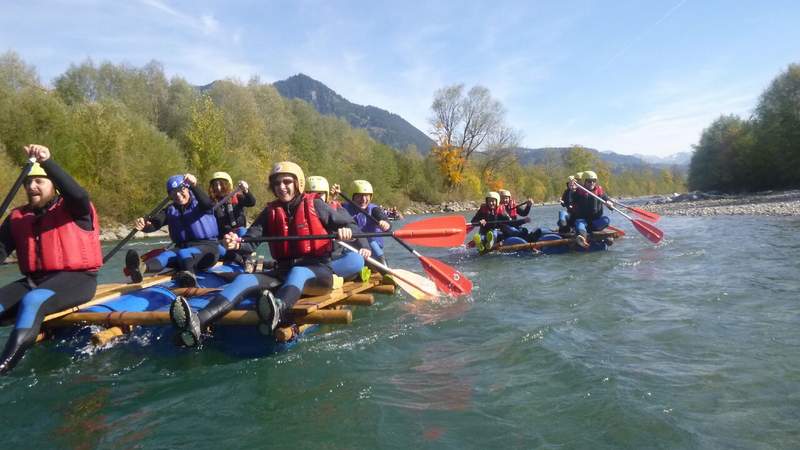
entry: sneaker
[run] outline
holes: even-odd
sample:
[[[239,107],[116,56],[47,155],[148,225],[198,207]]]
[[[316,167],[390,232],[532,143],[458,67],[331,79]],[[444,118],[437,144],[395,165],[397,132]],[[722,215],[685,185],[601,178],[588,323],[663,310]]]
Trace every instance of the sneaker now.
[[[187,347],[192,347],[196,346],[200,343],[201,333],[201,327],[197,314],[190,306],[187,299],[182,296],[177,296],[170,306],[170,319],[173,325],[178,331],[178,341],[183,345]]]
[[[143,279],[144,265],[141,261],[139,255],[135,250],[131,249],[126,252],[124,273],[131,278],[132,283],[141,283]]]
[[[178,287],[198,287],[196,275],[192,272],[184,270],[175,273],[173,279]]]
[[[491,231],[486,234],[486,239],[485,248],[488,252],[494,248],[495,237],[494,233]]]
[[[271,291],[265,290],[256,302],[256,311],[261,323],[259,329],[262,333],[271,335],[278,326],[281,320],[281,315],[283,308],[283,302],[279,299],[275,297]]]
[[[473,237],[473,241],[475,245],[479,252],[483,252],[484,248],[483,242],[482,241],[481,236],[479,233],[475,233]]]

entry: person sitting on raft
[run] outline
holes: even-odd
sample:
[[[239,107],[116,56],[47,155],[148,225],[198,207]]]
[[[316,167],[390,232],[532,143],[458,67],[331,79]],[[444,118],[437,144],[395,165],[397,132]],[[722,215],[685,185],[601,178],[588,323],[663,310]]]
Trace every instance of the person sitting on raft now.
[[[0,288],[0,320],[4,321],[17,317],[0,359],[0,374],[6,373],[16,365],[30,346],[34,344],[45,316],[85,303],[94,296],[97,285],[97,274],[103,259],[99,237],[99,219],[88,194],[81,186],[50,158],[48,147],[33,144],[24,147],[27,156],[36,160],[24,181],[27,204],[12,210],[0,227],[0,262],[5,260],[10,253],[16,250],[19,270],[25,277]]]
[[[308,176],[308,191],[311,193],[316,194],[333,209],[337,209],[341,208],[341,203],[334,199],[333,191],[338,193],[340,187],[335,183],[332,190],[327,179],[321,176]]]
[[[351,215],[362,232],[385,232],[391,230],[391,225],[388,218],[381,207],[371,203],[374,191],[372,185],[366,180],[354,180],[351,194],[353,203],[347,202],[341,206]],[[384,241],[382,237],[368,237],[369,248],[374,259],[385,265],[386,261],[384,253]],[[362,210],[368,214],[378,222],[377,224],[363,213]]]
[[[333,240],[278,240],[269,243],[270,252],[276,263],[273,270],[252,274],[240,274],[213,297],[205,308],[195,313],[185,298],[178,296],[170,307],[170,317],[182,345],[191,346],[199,345],[202,330],[224,315],[245,298],[258,295],[256,310],[266,332],[271,333],[286,319],[286,313],[300,297],[305,286],[312,283],[325,287],[332,287],[334,273],[346,276],[358,274],[364,266],[364,258],[370,256],[370,251],[363,247],[358,253],[349,252],[336,259],[332,259]],[[338,239],[348,241],[358,229],[354,221],[346,214],[335,211],[315,194],[305,192],[305,177],[301,168],[293,162],[279,162],[273,168],[269,177],[270,188],[277,199],[267,205],[248,229],[244,238],[281,237],[336,234]],[[258,247],[245,242],[235,233],[228,233],[222,238],[227,250],[240,250],[245,247]],[[359,239],[360,245],[369,248],[365,239]],[[278,287],[274,295],[270,290]]]
[[[576,243],[586,249],[589,245],[589,232],[598,231],[607,227],[610,223],[609,218],[604,215],[604,204],[610,208],[613,208],[613,204],[603,189],[598,183],[598,178],[595,172],[591,171],[583,172],[584,187],[597,196],[603,199],[603,201],[599,200],[580,189],[577,192],[577,203],[576,208],[577,214],[575,222],[576,233]]]
[[[485,202],[479,209],[470,221],[471,224],[480,226],[479,230],[473,237],[474,242],[479,251],[488,250],[494,247],[494,242],[499,236],[499,227],[502,225],[495,222],[509,222],[510,218],[500,202],[500,194],[494,191],[489,191],[485,198]]]
[[[562,194],[561,199],[561,206],[566,209],[559,211],[559,218],[557,224],[559,228],[559,233],[569,233],[574,225],[577,205],[577,187],[575,183],[580,181],[580,180],[584,172],[580,172],[574,176],[570,175],[566,184],[567,188]]]
[[[218,242],[218,225],[212,209],[214,204],[207,194],[197,187],[197,178],[191,174],[171,176],[167,181],[166,189],[173,202],[156,215],[146,219],[141,217],[136,219],[135,226],[137,230],[149,233],[160,229],[164,224],[168,225],[170,238],[175,246],[176,250],[167,250],[142,262],[136,250],[127,251],[124,271],[135,284],[141,282],[145,273],[157,273],[167,268],[176,269],[175,280],[178,285],[184,287],[196,286],[195,271],[208,269],[216,263],[222,249]]]
[[[510,237],[519,237],[530,241],[532,238],[528,229],[521,226],[531,220],[527,217],[533,204],[533,200],[529,198],[524,202],[524,206],[520,205],[518,206],[511,196],[511,192],[504,189],[498,191],[500,198],[500,204],[505,210],[512,221],[507,224],[501,224],[500,229],[502,235],[504,239]],[[536,240],[542,234],[540,230]],[[525,217],[524,221],[521,217]]]
[[[217,221],[218,231],[220,236],[224,235],[231,231],[243,233],[246,231],[247,222],[245,208],[256,206],[256,199],[250,191],[248,183],[242,179],[237,186],[237,193],[226,199],[233,191],[233,182],[231,176],[225,172],[214,172],[209,183],[208,194],[215,205],[214,213]],[[232,251],[224,253],[224,261],[243,265],[248,255]],[[224,200],[224,204],[218,204]]]

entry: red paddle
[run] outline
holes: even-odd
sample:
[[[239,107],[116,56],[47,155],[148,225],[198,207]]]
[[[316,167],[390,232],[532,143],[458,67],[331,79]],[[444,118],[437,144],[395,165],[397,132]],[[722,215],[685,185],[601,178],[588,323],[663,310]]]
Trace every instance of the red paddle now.
[[[639,217],[653,223],[655,223],[659,221],[661,217],[659,214],[653,212],[638,208],[629,206],[615,199],[611,199],[614,203],[624,207]]]

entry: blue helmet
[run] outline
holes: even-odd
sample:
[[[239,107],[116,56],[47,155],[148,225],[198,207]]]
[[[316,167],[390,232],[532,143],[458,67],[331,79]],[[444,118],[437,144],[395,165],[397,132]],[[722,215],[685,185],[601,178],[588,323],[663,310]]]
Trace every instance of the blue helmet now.
[[[184,175],[175,175],[170,177],[169,177],[166,183],[166,189],[168,194],[179,188],[183,185],[184,179]]]

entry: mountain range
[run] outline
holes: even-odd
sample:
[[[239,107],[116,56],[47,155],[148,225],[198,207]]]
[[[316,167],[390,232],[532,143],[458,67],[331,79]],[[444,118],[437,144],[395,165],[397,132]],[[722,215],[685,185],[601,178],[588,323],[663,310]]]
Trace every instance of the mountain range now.
[[[344,119],[353,127],[364,129],[376,140],[399,150],[405,150],[409,145],[413,145],[421,154],[427,154],[435,143],[432,139],[398,115],[374,106],[364,106],[352,103],[322,83],[303,74],[298,74],[284,80],[278,81],[272,84],[283,97],[291,99],[301,99],[311,104],[320,113],[324,115],[331,115]]]

